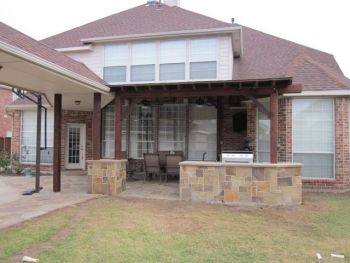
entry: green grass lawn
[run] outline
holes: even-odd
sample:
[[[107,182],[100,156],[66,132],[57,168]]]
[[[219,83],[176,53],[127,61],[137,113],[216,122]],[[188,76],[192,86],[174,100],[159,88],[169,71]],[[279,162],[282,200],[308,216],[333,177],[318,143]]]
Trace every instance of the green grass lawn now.
[[[34,256],[39,258],[41,262],[169,262],[317,262],[315,254],[319,252],[328,259],[323,262],[334,262],[329,258],[330,253],[340,253],[350,257],[350,195],[343,196],[307,194],[304,205],[298,208],[289,208],[241,209],[222,206],[193,204],[180,202],[160,201],[133,199],[104,198],[93,200],[75,207],[61,210],[11,229],[0,232],[0,259],[5,260],[27,248],[35,244],[48,242],[66,228],[71,226],[71,231],[64,239],[54,242],[50,248],[35,252]],[[82,209],[85,213],[74,226],[70,225]],[[350,262],[348,258],[344,262]]]

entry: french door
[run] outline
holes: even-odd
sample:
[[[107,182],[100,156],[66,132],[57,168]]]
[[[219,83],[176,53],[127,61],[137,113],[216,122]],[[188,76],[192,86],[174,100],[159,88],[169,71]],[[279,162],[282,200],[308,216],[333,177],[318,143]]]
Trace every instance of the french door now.
[[[86,135],[86,128],[85,124],[71,123],[67,125],[66,152],[66,169],[80,169],[85,170],[85,155]]]

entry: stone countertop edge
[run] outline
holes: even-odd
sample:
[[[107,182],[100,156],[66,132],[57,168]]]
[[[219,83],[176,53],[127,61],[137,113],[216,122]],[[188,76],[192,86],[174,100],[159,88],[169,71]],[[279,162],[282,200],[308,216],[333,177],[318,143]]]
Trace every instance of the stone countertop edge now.
[[[88,160],[85,162],[89,163],[96,162],[107,163],[122,162],[127,162],[127,160],[125,159],[118,160],[112,159],[102,159],[98,160]]]
[[[275,164],[267,163],[230,163],[216,162],[196,161],[185,161],[178,164],[181,166],[192,166],[221,167],[231,166],[236,167],[256,167],[265,168],[263,167],[269,168],[278,167],[282,168],[289,167],[301,167],[304,165],[300,163],[279,163]]]

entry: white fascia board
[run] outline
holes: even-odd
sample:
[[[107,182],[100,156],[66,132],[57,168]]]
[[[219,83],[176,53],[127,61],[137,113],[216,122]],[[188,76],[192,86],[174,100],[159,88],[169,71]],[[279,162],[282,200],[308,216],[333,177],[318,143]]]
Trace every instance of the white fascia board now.
[[[350,90],[327,90],[323,91],[304,91],[301,93],[297,93],[283,94],[283,97],[303,97],[322,96],[350,96]]]
[[[10,45],[6,42],[0,41],[0,49],[9,54],[17,57],[26,61],[37,65],[55,73],[57,73],[78,83],[92,90],[108,95],[110,91],[110,88],[104,85],[85,77],[73,72],[73,71],[69,70],[54,63],[50,62],[32,54],[17,47]]]
[[[175,31],[169,32],[150,33],[118,36],[101,37],[81,39],[81,43],[100,43],[111,42],[137,40],[149,39],[158,38],[181,37],[195,36],[202,35],[211,34],[215,34],[232,33],[238,30],[242,30],[242,26],[237,26],[233,27],[230,27],[210,29],[192,30]]]
[[[22,110],[32,110],[37,109],[37,105],[33,104],[29,105],[9,105],[5,106],[5,110],[7,111]],[[44,107],[48,109],[49,110],[54,108],[50,105],[45,104],[44,106],[43,104]]]
[[[88,51],[92,51],[92,45],[90,44],[91,45],[87,45],[76,47],[59,48],[58,48],[55,50],[63,53],[75,52]]]

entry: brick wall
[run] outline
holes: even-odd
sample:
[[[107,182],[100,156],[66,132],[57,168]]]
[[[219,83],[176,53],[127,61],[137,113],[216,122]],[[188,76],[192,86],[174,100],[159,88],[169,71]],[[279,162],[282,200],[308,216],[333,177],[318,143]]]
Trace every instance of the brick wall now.
[[[247,131],[240,133],[234,132],[233,129],[233,115],[236,113],[240,112],[242,110],[236,109],[230,109],[230,108],[228,103],[224,103],[223,108],[222,129],[222,149],[223,151],[228,150],[237,150],[241,149],[244,145],[244,140],[247,136]]]
[[[279,105],[278,128],[278,162],[292,162],[292,98],[283,97],[279,99]]]
[[[0,137],[6,137],[7,133],[7,131],[12,131],[12,120],[11,116],[7,115],[6,111],[5,110],[5,106],[11,104],[12,100],[12,92],[7,90],[3,89],[0,88]]]

